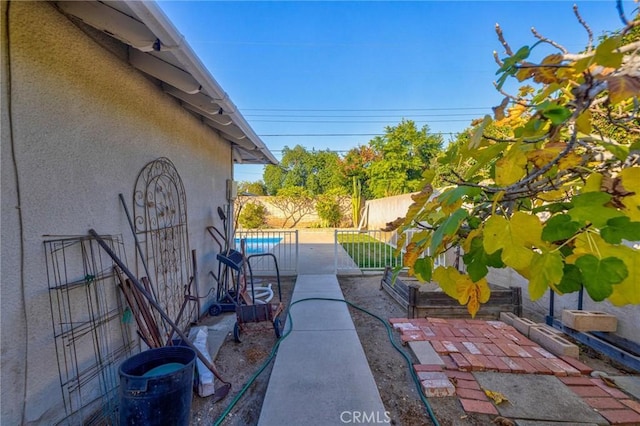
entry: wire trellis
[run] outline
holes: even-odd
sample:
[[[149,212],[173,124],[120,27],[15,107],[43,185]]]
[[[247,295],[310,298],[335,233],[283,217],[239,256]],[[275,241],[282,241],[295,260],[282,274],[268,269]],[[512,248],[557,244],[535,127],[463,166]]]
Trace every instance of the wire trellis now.
[[[49,292],[58,368],[66,416],[59,424],[77,424],[92,425],[117,424],[118,392],[119,384],[118,365],[130,356],[135,345],[126,323],[129,316],[118,293],[112,260],[104,254],[91,236],[77,236],[44,241]],[[124,247],[120,235],[107,238],[110,246],[124,258]]]

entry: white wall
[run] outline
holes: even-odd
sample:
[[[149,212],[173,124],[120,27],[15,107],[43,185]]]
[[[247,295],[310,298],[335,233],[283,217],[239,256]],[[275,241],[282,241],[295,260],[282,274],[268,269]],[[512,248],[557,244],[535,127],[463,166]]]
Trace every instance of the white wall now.
[[[119,192],[130,202],[137,174],[145,164],[159,157],[168,157],[175,165],[183,180],[187,196],[190,246],[198,252],[200,295],[210,288],[207,271],[214,268],[215,246],[205,232],[205,225],[219,225],[216,207],[225,203],[225,181],[232,177],[231,148],[211,129],[180,108],[174,100],[160,91],[158,87],[123,61],[125,52],[115,44],[111,50],[105,50],[47,2],[14,2],[10,4],[8,25],[10,45],[3,35],[8,21],[3,21],[2,108],[2,130],[1,304],[2,424],[52,424],[64,415],[55,352],[43,243],[46,235],[85,235],[91,227],[104,234],[123,234],[129,266],[135,265],[133,240],[126,217],[118,199]],[[2,1],[3,18],[8,4]]]
[[[366,201],[364,213],[365,217],[365,224],[367,229],[374,230],[385,228],[386,224],[394,220],[399,217],[405,217],[409,207],[413,202],[410,193],[401,195]]]

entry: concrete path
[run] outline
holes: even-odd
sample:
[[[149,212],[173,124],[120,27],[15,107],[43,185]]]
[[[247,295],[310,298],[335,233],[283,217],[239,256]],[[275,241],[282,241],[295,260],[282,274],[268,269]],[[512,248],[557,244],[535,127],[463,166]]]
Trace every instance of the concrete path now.
[[[385,409],[346,304],[338,302],[320,300],[300,301],[309,298],[321,298],[344,299],[334,272],[333,234],[314,233],[310,236],[301,236],[299,272],[292,297],[291,314],[291,323],[287,323],[288,337],[281,343],[269,381],[258,425],[271,426],[290,424],[319,425],[350,423],[354,418],[385,419]],[[313,238],[314,243],[306,242],[309,237]]]

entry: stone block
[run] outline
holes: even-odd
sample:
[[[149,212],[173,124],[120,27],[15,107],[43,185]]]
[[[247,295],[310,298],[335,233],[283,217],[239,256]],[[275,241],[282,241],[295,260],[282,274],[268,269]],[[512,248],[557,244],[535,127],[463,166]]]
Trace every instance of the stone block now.
[[[565,326],[578,331],[590,331],[615,332],[617,328],[617,318],[613,315],[598,311],[570,310],[563,310],[562,317],[562,321]]]
[[[529,338],[557,356],[568,356],[576,358],[579,356],[579,347],[557,334],[543,327],[534,326],[530,328]]]
[[[529,331],[530,327],[535,326],[536,326],[536,323],[526,318],[517,317],[517,316],[513,318],[512,326],[522,334],[528,337],[529,335]]]
[[[518,318],[514,313],[510,312],[500,312],[500,321],[504,322],[505,324],[512,325],[515,318]]]

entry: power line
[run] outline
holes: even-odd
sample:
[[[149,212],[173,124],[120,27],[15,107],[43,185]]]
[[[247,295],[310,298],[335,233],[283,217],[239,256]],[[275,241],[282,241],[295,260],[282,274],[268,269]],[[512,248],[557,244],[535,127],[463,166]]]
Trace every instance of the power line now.
[[[378,120],[351,121],[337,120],[274,120],[256,119],[252,119],[251,122],[259,122],[282,123],[315,123],[324,124],[322,123],[343,124],[388,124],[389,120],[384,121]],[[438,120],[420,121],[416,121],[416,123],[442,123],[461,122],[465,122],[469,123],[471,121],[468,119],[461,119],[459,120]]]
[[[244,114],[245,117],[274,117],[297,118],[384,118],[401,117],[403,114],[389,115],[319,115],[297,114],[294,115],[290,114]],[[411,114],[411,117],[477,117],[478,113],[463,113],[459,114],[453,113],[449,113],[445,114]]]
[[[413,108],[391,109],[317,109],[313,109],[297,108],[293,109],[277,108],[241,108],[242,111],[262,111],[267,112],[271,111],[284,112],[294,112],[298,111],[305,112],[387,112],[410,111],[446,111],[469,110],[481,110],[486,111],[491,109],[490,105],[481,107],[465,107],[443,108]]]
[[[315,134],[262,134],[257,136],[262,137],[336,137],[359,136],[383,136],[383,133],[367,133],[369,134],[361,133],[317,133]],[[439,132],[437,133],[427,133],[428,136],[445,135],[455,136],[459,133],[452,132]]]

